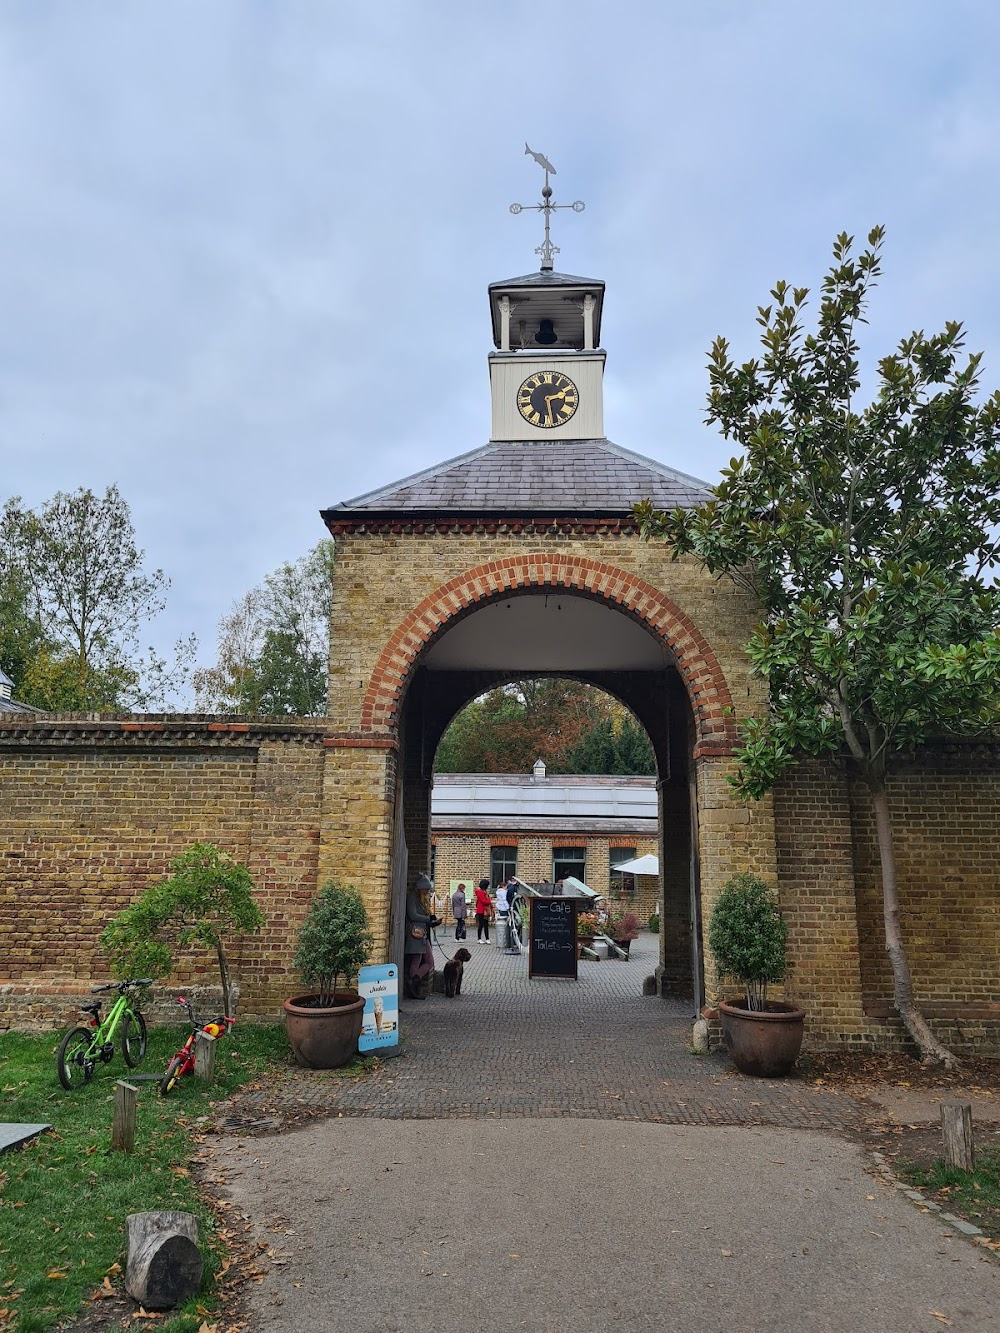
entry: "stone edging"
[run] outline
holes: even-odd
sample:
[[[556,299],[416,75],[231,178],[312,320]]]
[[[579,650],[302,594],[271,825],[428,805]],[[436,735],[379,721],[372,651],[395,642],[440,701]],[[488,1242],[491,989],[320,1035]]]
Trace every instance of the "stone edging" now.
[[[901,1193],[913,1203],[928,1212],[936,1214],[939,1219],[976,1244],[995,1262],[1000,1262],[1000,1255],[988,1245],[988,1238],[981,1229],[949,1212],[943,1210],[941,1206],[898,1179],[893,1172],[885,1155],[877,1150],[869,1150],[869,1154],[883,1183]]]

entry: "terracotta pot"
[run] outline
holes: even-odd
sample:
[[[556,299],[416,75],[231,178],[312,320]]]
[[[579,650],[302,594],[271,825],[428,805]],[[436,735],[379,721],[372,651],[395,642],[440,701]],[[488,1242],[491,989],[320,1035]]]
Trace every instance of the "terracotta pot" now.
[[[356,990],[338,989],[335,993],[335,1004],[328,1008],[315,1007],[309,1003],[317,997],[306,995],[284,1001],[284,1017],[286,1032],[298,1064],[304,1068],[321,1069],[337,1068],[353,1059],[357,1053],[365,1003]]]
[[[765,1011],[753,1011],[745,1007],[745,999],[719,1005],[724,1043],[737,1069],[746,1074],[761,1077],[784,1076],[792,1070],[802,1045],[805,1012],[793,1005],[769,1001]]]

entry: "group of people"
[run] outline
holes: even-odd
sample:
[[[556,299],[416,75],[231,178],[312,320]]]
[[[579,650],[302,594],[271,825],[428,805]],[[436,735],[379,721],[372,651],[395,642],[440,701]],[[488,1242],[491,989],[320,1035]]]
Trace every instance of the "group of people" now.
[[[437,913],[437,901],[433,894],[433,883],[426,874],[419,874],[406,899],[406,909],[404,993],[411,998],[426,998],[428,981],[434,970],[433,943],[435,929],[444,923]],[[474,892],[473,905],[479,944],[490,944],[490,922],[496,918],[508,922],[516,895],[517,880],[512,877],[498,884],[494,898],[489,891],[489,879],[481,878]],[[455,941],[465,940],[469,908],[465,884],[459,884],[449,900],[455,927]]]
[[[480,944],[490,944],[490,923],[497,918],[503,920],[509,917],[516,891],[516,880],[512,877],[496,886],[495,897],[491,896],[489,880],[485,878],[481,879],[474,891],[473,907],[477,929],[477,939]],[[469,907],[464,884],[460,883],[451,897],[451,910],[455,925],[455,940],[465,940]]]

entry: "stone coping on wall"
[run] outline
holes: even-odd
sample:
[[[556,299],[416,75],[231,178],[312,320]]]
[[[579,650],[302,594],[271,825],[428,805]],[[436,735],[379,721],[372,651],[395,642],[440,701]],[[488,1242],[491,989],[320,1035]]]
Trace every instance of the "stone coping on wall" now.
[[[294,741],[314,744],[349,743],[356,738],[335,732],[324,718],[310,718],[225,716],[206,714],[83,714],[79,713],[27,715],[0,713],[0,745],[25,746],[40,744],[78,744],[87,745],[144,741],[186,744],[257,745],[271,741]]]

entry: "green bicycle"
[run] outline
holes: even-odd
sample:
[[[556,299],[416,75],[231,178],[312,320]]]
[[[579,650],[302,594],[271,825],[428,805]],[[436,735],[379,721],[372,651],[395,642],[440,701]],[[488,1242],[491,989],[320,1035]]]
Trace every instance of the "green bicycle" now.
[[[57,1069],[60,1082],[66,1091],[90,1080],[97,1062],[109,1063],[114,1055],[116,1034],[119,1030],[123,1057],[128,1068],[135,1068],[144,1058],[147,1045],[147,1029],[142,1013],[133,1006],[133,992],[136,988],[150,986],[151,978],[132,978],[91,989],[94,995],[117,989],[118,997],[106,1018],[101,1022],[101,1002],[80,1007],[91,1016],[90,1027],[77,1026],[63,1036],[57,1056]]]

